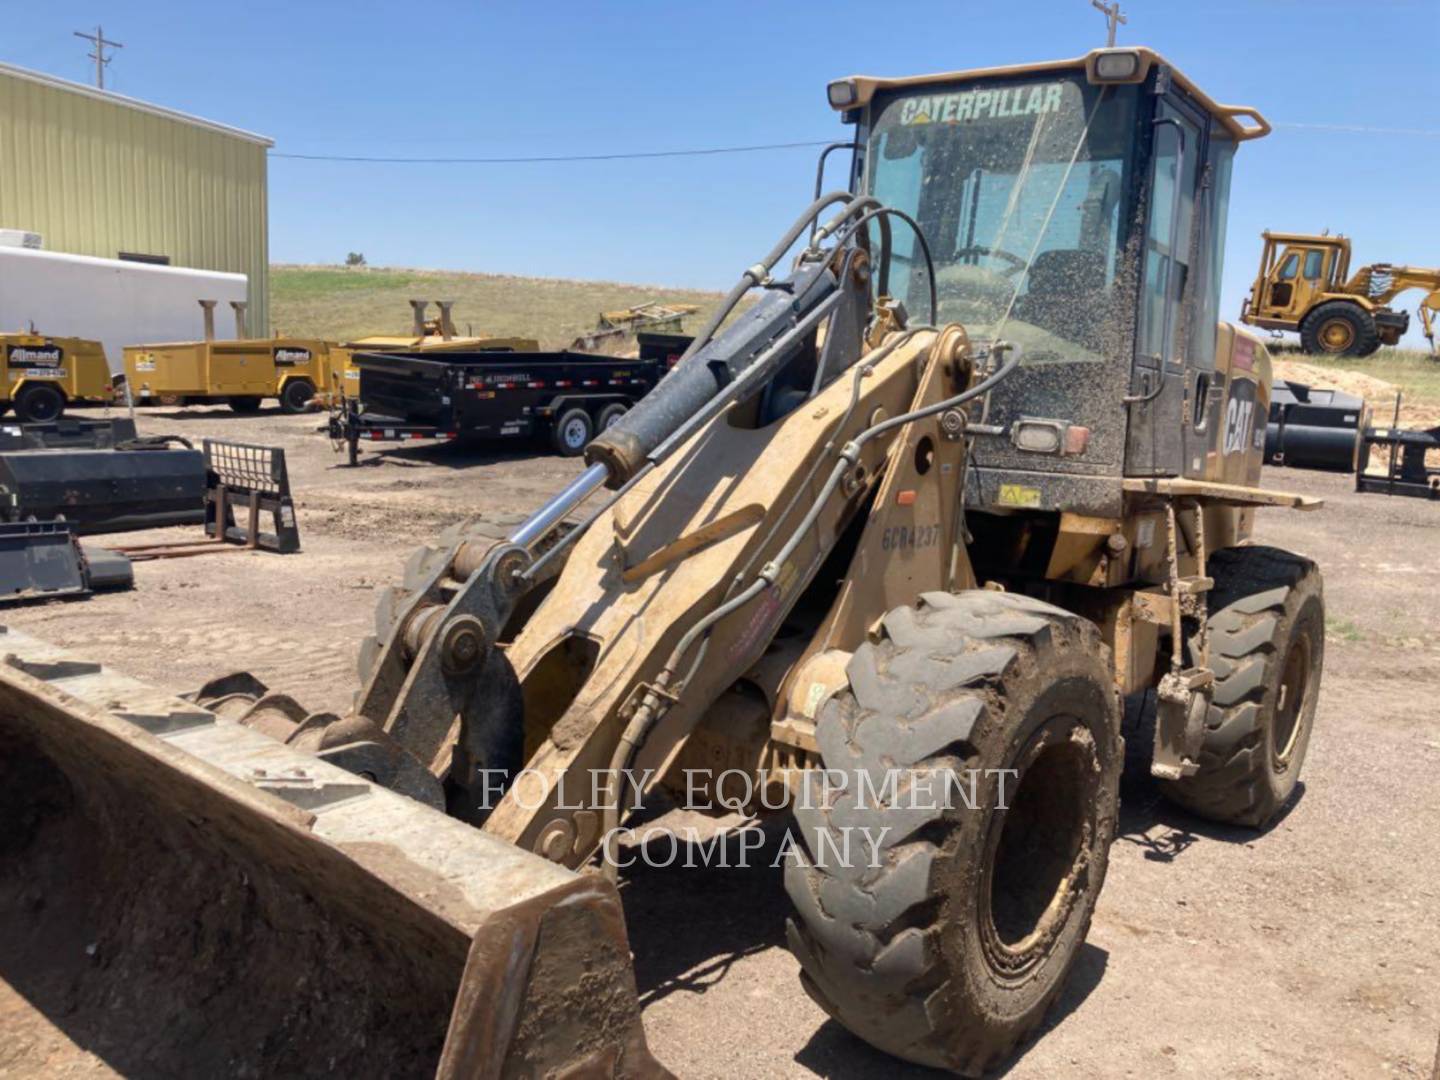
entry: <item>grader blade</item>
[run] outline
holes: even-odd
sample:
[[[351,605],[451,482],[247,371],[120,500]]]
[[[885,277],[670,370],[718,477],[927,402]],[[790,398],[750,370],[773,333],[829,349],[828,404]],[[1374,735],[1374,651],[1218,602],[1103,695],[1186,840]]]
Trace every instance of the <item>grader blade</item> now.
[[[492,1077],[545,1075],[668,1076],[646,1047],[618,895],[601,877],[581,876],[222,717],[23,634],[0,629],[0,925],[0,979],[76,1043],[123,1075],[350,1075]]]

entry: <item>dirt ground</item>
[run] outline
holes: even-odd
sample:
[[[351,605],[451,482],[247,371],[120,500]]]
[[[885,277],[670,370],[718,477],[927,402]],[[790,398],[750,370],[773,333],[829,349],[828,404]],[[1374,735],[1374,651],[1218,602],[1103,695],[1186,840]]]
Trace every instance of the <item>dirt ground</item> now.
[[[1328,506],[1314,515],[1262,510],[1259,539],[1311,554],[1324,569],[1329,610],[1325,683],[1300,795],[1280,821],[1263,834],[1208,825],[1166,804],[1143,774],[1126,777],[1121,829],[1089,942],[1044,1031],[1010,1066],[1010,1077],[1430,1077],[1440,1022],[1440,769],[1440,613],[1435,582],[1440,576],[1440,505],[1352,493],[1348,476],[1270,469],[1266,485],[1325,496]],[[344,710],[354,689],[354,647],[371,623],[375,590],[394,580],[407,553],[454,520],[530,510],[579,471],[576,464],[529,449],[407,448],[345,470],[311,417],[234,417],[222,408],[142,413],[142,432],[224,437],[283,446],[289,456],[304,551],[291,557],[246,553],[138,565],[133,592],[5,610],[0,620],[165,687],[185,691],[226,670],[248,669],[316,709]],[[622,883],[648,1038],[657,1056],[681,1077],[878,1077],[919,1075],[849,1036],[805,997],[783,940],[787,909],[778,869],[632,872]],[[0,981],[0,1076],[107,1074],[110,1070]]]

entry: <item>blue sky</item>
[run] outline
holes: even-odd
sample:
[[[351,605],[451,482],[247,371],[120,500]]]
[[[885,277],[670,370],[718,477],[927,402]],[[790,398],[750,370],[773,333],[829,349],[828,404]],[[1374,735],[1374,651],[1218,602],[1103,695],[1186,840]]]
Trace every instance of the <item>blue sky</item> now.
[[[907,74],[1077,55],[1103,42],[1103,18],[1084,0],[777,3],[711,2],[388,3],[254,0],[239,5],[81,0],[0,0],[0,60],[88,82],[87,44],[70,33],[100,23],[121,42],[107,84],[117,91],[270,135],[278,152],[391,156],[515,156],[689,148],[830,138],[844,132],[823,98],[826,81],[846,73]],[[1241,148],[1232,199],[1223,310],[1233,317],[1254,270],[1260,229],[1344,231],[1355,238],[1358,260],[1440,264],[1440,123],[1433,111],[1440,85],[1434,50],[1440,15],[1438,0],[1132,0],[1119,42],[1154,46],[1220,101],[1257,105],[1278,125],[1275,135]],[[699,158],[529,165],[384,165],[271,160],[271,250],[274,261],[334,262],[359,249],[372,263],[724,288],[765,250],[810,196],[813,149]],[[1380,130],[1335,131],[1288,125],[1332,125]]]

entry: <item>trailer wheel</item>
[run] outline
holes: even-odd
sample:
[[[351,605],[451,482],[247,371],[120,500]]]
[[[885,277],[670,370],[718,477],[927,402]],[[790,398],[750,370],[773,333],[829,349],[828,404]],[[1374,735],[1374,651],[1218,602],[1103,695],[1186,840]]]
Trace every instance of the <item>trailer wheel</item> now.
[[[815,733],[824,767],[808,773],[794,812],[805,842],[787,850],[785,882],[799,917],[788,924],[788,940],[803,969],[802,985],[823,1009],[868,1043],[908,1061],[976,1076],[1004,1060],[1041,1021],[1081,951],[1104,880],[1116,824],[1123,745],[1109,657],[1094,624],[1048,604],[1020,595],[973,591],[960,594],[928,593],[917,608],[897,608],[885,616],[877,639],[858,648],[846,669],[850,684],[821,705]]]
[[[572,457],[580,455],[593,436],[594,426],[588,412],[583,407],[573,407],[564,411],[554,423],[552,430],[552,441],[555,449],[561,456]]]
[[[49,384],[39,383],[24,386],[14,400],[14,406],[17,418],[24,423],[42,423],[56,420],[63,414],[65,406],[65,397],[59,389]]]
[[[1369,356],[1379,347],[1379,336],[1373,317],[1359,305],[1345,300],[1334,300],[1319,305],[1306,315],[1299,329],[1303,351],[1312,354],[1357,356]]]
[[[285,384],[279,399],[282,412],[293,415],[311,411],[311,403],[317,393],[314,384],[307,378],[292,379]]]
[[[262,398],[258,396],[248,396],[232,396],[227,399],[227,403],[233,412],[244,415],[257,413],[261,409]]]
[[[1210,662],[1217,679],[1196,775],[1163,784],[1163,790],[1175,803],[1214,821],[1263,827],[1282,809],[1294,791],[1308,747],[1323,669],[1324,629],[1323,583],[1318,567],[1307,559],[1276,548],[1253,546],[1222,550],[1212,557],[1207,570],[1216,581],[1210,597]]]
[[[599,412],[596,423],[597,430],[603,432],[613,425],[629,411],[629,406],[623,403],[616,402],[606,406]]]

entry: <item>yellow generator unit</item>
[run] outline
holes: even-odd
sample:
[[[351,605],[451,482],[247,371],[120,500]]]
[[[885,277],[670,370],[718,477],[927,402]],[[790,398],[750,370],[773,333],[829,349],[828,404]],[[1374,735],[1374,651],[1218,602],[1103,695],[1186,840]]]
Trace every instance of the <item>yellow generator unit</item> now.
[[[1257,327],[1299,333],[1303,350],[1312,354],[1368,356],[1383,345],[1396,345],[1409,327],[1409,314],[1390,306],[1400,294],[1411,289],[1425,290],[1416,311],[1432,351],[1435,347],[1433,324],[1440,311],[1440,269],[1375,263],[1350,272],[1351,240],[1343,236],[1265,232],[1259,272],[1242,308],[1241,321]]]
[[[265,398],[278,398],[282,412],[294,414],[307,411],[329,374],[331,342],[310,338],[213,340],[213,301],[201,301],[205,311],[205,341],[130,346],[124,350],[125,376],[136,404],[228,403],[236,413],[255,413]],[[242,311],[237,305],[237,329]]]
[[[323,396],[332,405],[338,397],[355,396],[359,387],[359,368],[352,362],[357,354],[398,350],[445,351],[468,351],[478,349],[492,351],[537,352],[540,347],[538,339],[515,337],[495,337],[483,335],[458,335],[453,320],[453,300],[434,301],[441,314],[435,319],[427,318],[428,305],[433,301],[410,299],[413,316],[411,333],[407,335],[374,335],[331,346]]]
[[[5,360],[5,376],[0,385],[0,414],[12,409],[21,422],[47,422],[57,419],[71,403],[104,404],[111,400],[111,377],[102,344],[93,340],[43,335],[32,333],[0,334]]]

